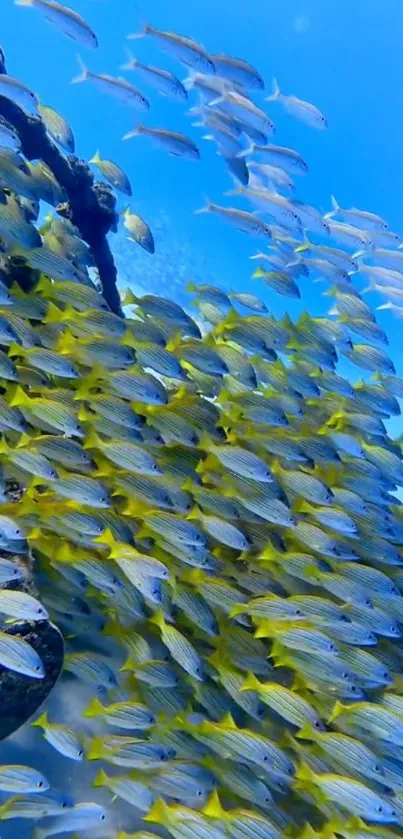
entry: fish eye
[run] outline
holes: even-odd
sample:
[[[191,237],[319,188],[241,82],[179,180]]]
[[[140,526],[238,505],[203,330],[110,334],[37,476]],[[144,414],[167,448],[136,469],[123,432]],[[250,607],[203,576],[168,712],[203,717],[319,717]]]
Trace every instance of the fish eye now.
[[[84,753],[84,750],[82,749],[81,748],[78,752],[78,757],[83,757]]]
[[[101,821],[104,821],[106,818],[106,814],[102,813],[100,817]]]
[[[314,728],[318,729],[318,731],[321,727],[321,724],[319,720],[317,718],[314,722]]]
[[[373,766],[375,772],[380,772],[382,771],[382,767],[378,764],[375,764],[374,767]]]
[[[38,785],[39,790],[40,789],[44,787],[44,783],[41,779],[41,781],[39,781],[37,787]]]
[[[383,807],[380,803],[378,806],[377,804],[376,810],[378,813],[382,813],[383,811]]]

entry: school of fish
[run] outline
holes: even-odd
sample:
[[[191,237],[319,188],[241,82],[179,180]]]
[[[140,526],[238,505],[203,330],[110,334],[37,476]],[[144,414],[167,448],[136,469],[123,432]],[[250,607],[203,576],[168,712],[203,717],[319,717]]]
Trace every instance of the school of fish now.
[[[6,622],[54,620],[66,639],[65,677],[86,684],[92,698],[75,730],[44,711],[31,723],[66,761],[99,761],[94,783],[133,807],[133,826],[141,819],[145,828],[129,834],[115,831],[109,810],[95,801],[67,801],[34,765],[0,765],[0,791],[9,795],[0,807],[0,820],[31,819],[34,839],[66,834],[153,839],[163,826],[173,839],[392,839],[403,834],[403,506],[396,493],[403,483],[402,446],[389,437],[384,422],[399,415],[403,385],[387,352],[388,339],[355,281],[364,277],[398,315],[403,311],[403,258],[399,238],[377,214],[337,204],[325,215],[294,197],[294,176],[306,175],[309,167],[297,151],[269,143],[275,127],[271,117],[253,100],[264,95],[264,79],[247,60],[211,54],[193,39],[147,26],[130,38],[151,37],[189,69],[184,83],[164,69],[144,65],[129,53],[125,69],[162,94],[187,105],[191,92],[198,98],[190,113],[215,143],[235,183],[233,192],[253,210],[207,202],[200,212],[213,213],[250,236],[262,239],[253,276],[266,288],[263,294],[227,292],[215,285],[189,284],[189,310],[164,297],[126,290],[124,320],[111,312],[100,293],[90,250],[71,223],[53,211],[66,197],[47,165],[24,160],[16,131],[0,124],[0,381],[1,478],[0,495],[0,614]],[[0,95],[41,116],[50,136],[67,154],[74,151],[74,134],[63,118],[17,79],[0,74]],[[327,283],[333,304],[328,317],[275,318],[268,309],[269,293],[298,298],[308,277]],[[98,38],[83,17],[52,0],[16,0],[17,5],[34,7],[79,45],[97,47]],[[31,680],[44,678],[43,661],[26,640],[0,631],[0,665]],[[148,97],[121,76],[95,75],[81,59],[79,81],[90,81],[135,109],[150,110]],[[183,134],[140,124],[126,136],[145,135],[175,156],[199,159],[198,145]],[[327,119],[314,105],[282,92],[275,80],[269,100],[309,126],[325,130]],[[11,588],[25,572],[9,558],[30,551],[34,555],[39,597]],[[152,254],[156,244],[147,222],[126,207],[123,216],[130,238]],[[118,165],[96,153],[91,161],[114,188],[131,196],[130,180]],[[9,260],[38,271],[33,292],[6,283]],[[354,384],[337,372],[337,362],[346,358],[368,377]],[[37,222],[42,201],[51,211],[42,225]],[[19,487],[19,501],[10,499],[9,486]]]

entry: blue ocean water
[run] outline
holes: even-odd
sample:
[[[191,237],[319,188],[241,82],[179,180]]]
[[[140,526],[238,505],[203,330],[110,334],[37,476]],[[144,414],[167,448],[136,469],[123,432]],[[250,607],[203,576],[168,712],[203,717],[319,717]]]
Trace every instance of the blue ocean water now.
[[[171,69],[183,78],[187,73],[148,39],[126,42],[126,35],[141,28],[143,18],[156,26],[193,36],[211,52],[221,51],[247,58],[261,71],[269,94],[272,77],[276,76],[284,93],[293,93],[316,104],[328,116],[329,129],[321,133],[290,118],[276,103],[266,103],[276,125],[276,142],[298,149],[309,163],[310,174],[299,180],[297,197],[325,211],[330,209],[330,194],[334,194],[343,206],[374,210],[387,220],[391,228],[403,235],[402,205],[403,191],[403,115],[402,110],[403,64],[400,60],[403,31],[403,10],[399,0],[340,0],[336,3],[325,3],[321,0],[284,0],[274,3],[209,0],[196,4],[179,0],[148,0],[148,4],[135,4],[129,0],[74,0],[74,7],[88,19],[99,36],[99,51],[78,50],[91,70],[113,74],[124,60],[127,44],[139,60]],[[97,149],[123,167],[131,179],[134,193],[130,206],[146,218],[155,234],[156,254],[151,256],[128,242],[124,231],[110,237],[119,269],[121,287],[132,286],[186,300],[184,289],[189,280],[213,282],[238,291],[250,290],[253,265],[248,259],[256,251],[255,242],[211,216],[193,215],[208,196],[219,203],[232,184],[221,158],[216,155],[213,144],[205,141],[183,106],[149,91],[152,107],[144,120],[148,125],[186,132],[201,146],[201,161],[191,162],[169,156],[142,137],[123,142],[121,137],[145,116],[118,103],[89,84],[71,85],[69,80],[77,74],[77,45],[46,24],[41,13],[16,7],[11,0],[2,0],[1,43],[6,55],[8,71],[36,91],[42,103],[58,108],[73,127],[78,155],[89,159]],[[272,294],[256,283],[254,287],[277,317],[288,310],[293,317],[305,307],[312,313],[325,313],[331,305],[330,298],[322,296],[323,287],[308,279],[301,281],[302,300],[296,303]],[[62,762],[47,746],[42,746],[44,770],[59,775],[59,786],[94,795],[86,766],[72,766],[70,778],[63,775]],[[40,748],[39,732],[21,732],[8,745],[0,747],[2,762],[28,760],[30,750]],[[392,356],[402,376],[401,323],[383,311],[378,319],[389,335]],[[73,721],[80,703],[73,689],[62,698]],[[21,824],[18,837],[30,836],[31,828]],[[5,825],[1,832],[2,838],[17,834]],[[348,367],[348,371],[358,379],[361,371]],[[399,433],[400,419],[389,427]],[[382,301],[371,295],[370,300],[375,306]],[[52,701],[61,702],[60,692]],[[120,199],[121,211],[127,203]],[[189,107],[197,101],[190,97]]]

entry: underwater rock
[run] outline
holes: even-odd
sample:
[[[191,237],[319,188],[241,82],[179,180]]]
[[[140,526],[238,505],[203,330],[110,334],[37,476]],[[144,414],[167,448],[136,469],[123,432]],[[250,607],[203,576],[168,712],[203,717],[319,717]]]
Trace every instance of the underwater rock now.
[[[61,672],[64,658],[64,643],[62,635],[57,627],[48,620],[38,622],[24,621],[16,621],[11,624],[3,619],[0,623],[0,631],[12,636],[17,636],[27,642],[40,655],[46,675],[41,679],[27,679],[26,676],[0,666],[0,741],[12,734],[34,715],[47,698],[54,687]],[[27,548],[24,552],[25,543],[21,552],[13,554],[5,551],[0,551],[0,555],[13,563],[21,574],[17,578],[0,586],[1,589],[11,589],[25,592],[35,597],[38,596],[34,580],[34,559]],[[7,492],[10,500],[16,501],[21,492],[15,486]]]
[[[63,665],[64,645],[61,633],[53,623],[46,621],[33,623],[25,621],[16,623],[11,626],[2,628],[8,635],[17,635],[28,643],[39,654],[44,666],[46,676],[42,679],[33,679],[27,680],[25,676],[0,667],[0,741],[12,734],[34,715],[47,698],[54,687],[59,676]]]
[[[41,160],[48,166],[68,197],[69,217],[91,249],[98,272],[104,297],[113,313],[123,316],[117,286],[117,272],[107,239],[107,232],[116,229],[115,200],[111,189],[100,183],[95,183],[89,166],[73,155],[67,157],[62,154],[48,135],[40,117],[27,114],[12,101],[4,97],[0,97],[0,118],[14,128],[20,137],[22,151],[27,160]],[[4,52],[0,47],[0,73],[6,73]],[[65,207],[62,215],[66,216]]]

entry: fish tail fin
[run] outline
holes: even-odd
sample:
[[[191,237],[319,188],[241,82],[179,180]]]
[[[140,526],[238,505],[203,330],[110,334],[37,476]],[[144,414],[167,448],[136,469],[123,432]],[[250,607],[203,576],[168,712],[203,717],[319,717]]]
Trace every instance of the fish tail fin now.
[[[19,344],[15,342],[14,342],[9,346],[8,353],[9,357],[18,356],[22,356],[24,353],[24,348]]]
[[[49,722],[47,712],[45,712],[33,722],[31,724],[32,727],[39,727],[44,728],[49,725]]]
[[[302,727],[295,735],[298,739],[302,739],[315,740],[315,730],[311,723],[305,723]]]
[[[10,389],[10,398],[8,402],[9,407],[13,407],[30,406],[31,400],[27,393],[18,385]]]
[[[80,55],[77,55],[77,58],[80,70],[80,73],[71,80],[72,85],[73,84],[85,82],[88,78],[89,74],[86,66]]]
[[[192,89],[194,85],[194,81],[196,76],[196,71],[192,70],[189,70],[188,76],[182,82],[185,88],[188,90]],[[192,113],[199,109],[197,106],[196,107],[191,109]]]
[[[250,155],[254,152],[256,148],[256,144],[255,144],[251,141],[248,146],[244,149],[243,149],[234,156],[237,158],[241,158],[246,157]]]
[[[225,816],[226,811],[222,807],[217,790],[213,790],[208,799],[206,803],[202,809],[202,813],[210,818],[221,819]]]
[[[340,206],[337,201],[335,197],[331,194],[331,200],[332,210],[324,215],[323,218],[326,219],[332,219],[340,210]]]
[[[264,269],[260,266],[258,266],[258,267],[254,272],[252,275],[252,279],[262,278],[263,277],[267,276],[268,272],[264,271]]]
[[[169,812],[169,808],[165,801],[161,798],[158,798],[153,804],[144,817],[143,815],[143,820],[147,822],[154,822],[161,825],[166,825],[168,821]]]
[[[133,55],[128,47],[125,47],[125,52],[127,57],[127,61],[124,64],[120,65],[120,69],[125,70],[129,70],[133,69],[136,65],[138,63],[136,58]]]
[[[328,723],[330,724],[331,723],[336,719],[344,712],[344,707],[343,705],[340,701],[336,701],[336,702],[328,719]]]
[[[138,303],[140,298],[134,294],[134,293],[131,288],[127,288],[125,292],[123,297],[123,301],[122,301],[124,306],[137,304]]]
[[[49,302],[48,306],[48,310],[45,316],[42,320],[42,323],[47,324],[58,323],[62,322],[63,311],[57,307],[53,302]]]
[[[236,186],[236,187],[226,191],[224,194],[226,196],[232,196],[241,195],[245,189],[241,186]]]
[[[93,786],[96,787],[102,787],[107,785],[108,781],[108,777],[106,773],[102,768],[95,777],[93,781]]]
[[[314,783],[315,775],[311,768],[307,764],[301,763],[297,768],[296,773],[296,777],[301,781],[305,781],[311,784]]]
[[[248,257],[252,260],[256,260],[264,258],[266,255],[262,252],[258,252],[250,257]]]
[[[280,88],[278,82],[278,81],[274,76],[272,83],[272,93],[270,96],[266,97],[266,101],[275,101],[280,99],[282,94],[281,93]]]
[[[64,329],[60,335],[57,341],[56,346],[57,351],[61,354],[68,355],[72,354],[76,346],[77,342],[72,333],[68,329]]]
[[[98,716],[104,713],[105,708],[104,707],[98,698],[94,698],[89,704],[87,708],[85,709],[84,714],[85,717],[93,717]]]
[[[95,164],[99,164],[101,160],[99,150],[96,150],[95,155],[94,153],[93,157],[87,162]]]
[[[138,124],[133,130],[128,132],[124,135],[122,139],[125,140],[131,139],[131,138],[139,136],[142,132],[143,126],[142,124]]]
[[[249,672],[243,684],[240,688],[240,692],[250,691],[254,691],[259,690],[260,686],[261,686],[259,681],[255,675],[251,672]]]
[[[205,203],[202,207],[194,211],[194,214],[202,214],[211,212],[214,206],[213,202],[211,202],[211,201],[207,195],[204,195],[204,199]]]
[[[159,629],[163,629],[165,625],[165,620],[164,615],[162,610],[158,610],[149,618],[150,622],[156,625]]]
[[[225,97],[224,95],[220,95],[220,96],[213,100],[209,103],[209,107],[212,108],[223,103],[225,101]]]
[[[241,604],[236,604],[231,608],[230,613],[230,617],[236,617],[240,615],[245,613],[246,609],[245,610],[245,605],[240,603]]]
[[[366,256],[366,251],[362,249],[360,249],[353,253],[351,258],[354,259],[360,260],[362,258]]]
[[[88,750],[86,751],[86,755],[89,760],[97,760],[102,758],[103,756],[102,737],[95,737],[90,743]]]
[[[363,289],[362,288],[361,294],[365,294],[378,290],[377,287],[376,283],[372,280],[370,280],[368,285]]]
[[[128,40],[138,40],[144,37],[153,31],[151,26],[145,22],[141,20],[141,28],[140,30],[130,34],[127,37]]]
[[[83,447],[85,449],[96,449],[102,446],[102,441],[98,436],[95,431],[91,430],[87,435],[84,442]]]

